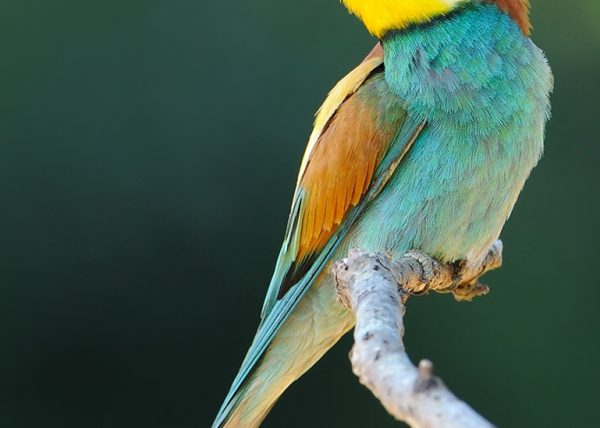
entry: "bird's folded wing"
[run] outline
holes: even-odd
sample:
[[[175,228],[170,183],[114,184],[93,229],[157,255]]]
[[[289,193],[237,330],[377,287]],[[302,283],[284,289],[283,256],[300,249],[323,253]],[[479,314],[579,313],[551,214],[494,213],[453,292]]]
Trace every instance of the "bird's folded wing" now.
[[[284,241],[271,283],[263,306],[262,315],[264,321],[277,300],[283,298],[291,288],[302,280],[334,235],[340,236],[340,225],[353,223],[347,221],[350,212],[360,205],[366,206],[364,196],[373,184],[374,175],[401,129],[406,122],[406,112],[401,100],[390,91],[384,79],[383,66],[383,52],[379,43],[362,63],[337,84],[332,90],[316,116],[315,125],[302,161]],[[407,140],[398,144],[406,148]]]
[[[338,244],[361,213],[383,188],[424,126],[424,119],[410,117],[402,100],[392,93],[385,81],[382,49],[378,44],[365,60],[335,86],[317,114],[314,131],[311,136],[302,162],[285,237],[262,311],[262,320],[254,340],[222,408],[223,413],[236,404],[234,396],[268,347],[275,334],[326,264]]]

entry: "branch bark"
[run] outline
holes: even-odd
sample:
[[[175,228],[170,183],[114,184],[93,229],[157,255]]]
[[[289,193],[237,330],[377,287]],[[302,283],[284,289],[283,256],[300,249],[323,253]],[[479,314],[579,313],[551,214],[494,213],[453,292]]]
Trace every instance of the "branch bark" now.
[[[347,259],[338,262],[333,268],[340,300],[355,313],[356,323],[354,334],[355,344],[350,354],[353,370],[362,384],[368,387],[391,415],[415,428],[432,428],[436,427],[459,428],[492,427],[492,425],[445,387],[441,380],[433,375],[433,364],[427,360],[422,360],[417,368],[412,364],[406,352],[402,339],[404,332],[403,318],[406,300],[410,294],[422,294],[432,290],[440,292],[452,292],[457,300],[469,300],[476,296],[487,293],[488,288],[478,282],[478,278],[484,273],[500,266],[502,261],[502,243],[497,241],[481,264],[471,265],[465,262],[442,264],[425,254],[417,251],[410,252],[398,260],[391,260],[380,254],[352,250]]]

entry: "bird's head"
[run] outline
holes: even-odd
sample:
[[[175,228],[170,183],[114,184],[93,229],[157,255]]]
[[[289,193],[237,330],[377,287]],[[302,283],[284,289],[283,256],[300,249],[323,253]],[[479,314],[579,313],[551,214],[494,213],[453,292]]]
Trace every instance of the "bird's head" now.
[[[381,38],[388,32],[392,30],[400,30],[414,24],[419,24],[427,22],[437,17],[445,15],[468,3],[482,0],[342,0],[349,11],[359,17],[367,28],[374,36]],[[518,23],[525,34],[529,34],[530,26],[528,17],[529,7],[529,0],[483,0],[494,3],[510,15]]]

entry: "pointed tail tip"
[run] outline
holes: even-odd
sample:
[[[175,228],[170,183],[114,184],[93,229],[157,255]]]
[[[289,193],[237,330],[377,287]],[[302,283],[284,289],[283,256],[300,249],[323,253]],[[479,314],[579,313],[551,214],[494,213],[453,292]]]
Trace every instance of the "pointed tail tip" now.
[[[262,400],[259,395],[254,394],[248,395],[244,392],[239,391],[233,397],[229,398],[224,402],[210,428],[258,428],[261,424],[274,404],[274,401]],[[258,398],[258,402],[253,402],[252,398]]]
[[[227,428],[228,421],[230,421],[235,405],[236,400],[229,397],[228,396],[226,400],[223,404],[219,410],[210,428]]]

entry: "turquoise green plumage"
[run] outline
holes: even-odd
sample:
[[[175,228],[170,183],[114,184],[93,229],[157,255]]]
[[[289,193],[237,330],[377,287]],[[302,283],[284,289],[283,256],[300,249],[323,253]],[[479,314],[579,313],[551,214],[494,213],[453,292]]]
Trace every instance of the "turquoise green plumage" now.
[[[283,245],[265,301],[260,325],[251,347],[212,427],[257,427],[284,390],[315,363],[353,324],[353,315],[338,303],[329,268],[331,262],[343,258],[351,248],[382,252],[398,257],[414,247],[444,261],[481,259],[499,235],[526,180],[542,154],[545,123],[549,114],[549,95],[554,81],[544,56],[528,37],[528,22],[523,21],[524,0],[482,1],[439,0],[423,2],[422,16],[431,8],[431,16],[417,19],[417,9],[398,15],[413,20],[406,22],[366,14],[355,0],[346,0],[347,4],[380,39],[381,46],[333,90],[318,117],[302,166]],[[364,0],[363,4],[386,6],[391,0]],[[395,0],[394,7],[401,8],[409,0]],[[449,9],[438,11],[441,3]]]

